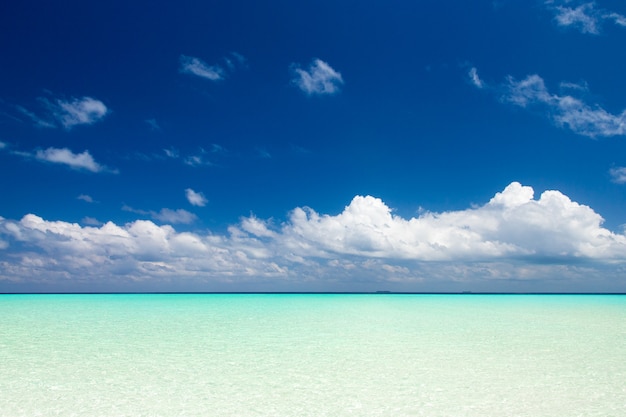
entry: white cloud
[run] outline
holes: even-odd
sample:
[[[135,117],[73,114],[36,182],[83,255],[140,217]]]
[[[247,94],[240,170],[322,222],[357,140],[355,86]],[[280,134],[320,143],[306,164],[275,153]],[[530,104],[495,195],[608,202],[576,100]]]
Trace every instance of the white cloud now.
[[[197,220],[197,216],[194,214],[183,209],[174,209],[164,208],[157,212],[152,210],[148,211],[144,210],[136,209],[127,205],[123,205],[122,210],[142,215],[143,216],[148,216],[153,219],[163,223],[182,224],[190,224]]]
[[[621,15],[621,14],[611,12],[602,16],[606,19],[615,21],[614,22],[614,23],[620,26],[626,26],[626,16]]]
[[[5,149],[8,145],[4,142],[0,141],[0,150],[3,149]]]
[[[210,66],[198,58],[182,55],[180,57],[180,72],[191,74],[213,81],[217,81],[223,79],[224,75],[224,71],[222,67],[216,65]]]
[[[197,219],[196,215],[187,211],[183,209],[178,209],[174,210],[166,208],[162,208],[159,212],[155,213],[151,213],[154,219],[165,223],[182,224],[188,224],[193,223]]]
[[[550,0],[545,2],[548,7],[554,14],[555,22],[560,26],[577,28],[582,34],[599,34],[604,21],[611,21],[620,26],[626,26],[626,17],[618,13],[596,8],[595,2],[589,2],[583,3],[576,1],[566,0],[558,1]],[[575,3],[572,8],[571,3]]]
[[[613,182],[619,184],[626,184],[626,167],[617,167],[610,169],[609,173],[610,173]]]
[[[36,152],[35,157],[37,159],[43,161],[68,165],[70,167],[74,169],[82,169],[94,172],[100,172],[106,170],[106,168],[96,162],[88,151],[76,154],[66,148],[49,148],[45,150],[40,150]]]
[[[595,14],[594,3],[587,3],[574,8],[559,6],[555,7],[555,19],[558,25],[563,26],[573,26],[579,29],[582,33],[599,34],[598,24],[599,26],[599,19]]]
[[[396,215],[382,200],[369,196],[358,196],[338,215],[322,215],[309,208],[295,208],[281,225],[251,216],[230,227],[227,235],[208,232],[182,232],[167,224],[159,225],[147,220],[139,220],[120,226],[109,222],[97,228],[59,221],[52,221],[30,214],[17,221],[0,218],[0,239],[6,243],[4,252],[0,253],[0,280],[35,282],[52,279],[154,281],[183,283],[192,278],[201,282],[269,282],[275,285],[295,285],[314,282],[338,283],[360,285],[366,281],[375,285],[382,283],[409,286],[421,283],[460,282],[472,285],[488,282],[509,282],[509,286],[521,281],[537,280],[561,282],[560,290],[593,287],[593,280],[608,276],[615,280],[611,285],[626,289],[624,262],[626,258],[626,235],[614,232],[602,227],[602,218],[589,207],[572,201],[559,191],[545,191],[536,200],[532,188],[513,182],[484,205],[464,210],[436,213],[425,212],[418,217],[406,219]],[[182,210],[163,210],[157,214],[164,220],[180,220]]]
[[[518,81],[512,77],[508,77],[507,82],[503,88],[504,92],[502,98],[505,100],[521,107],[540,106],[545,109],[554,122],[559,126],[568,128],[577,134],[592,137],[626,135],[626,109],[619,114],[609,113],[598,105],[592,106],[580,99],[569,95],[561,95],[550,93],[541,77],[535,74]]]
[[[310,95],[315,94],[323,95],[324,94],[333,94],[338,92],[340,87],[344,82],[340,73],[336,71],[325,62],[319,59],[315,59],[309,67],[308,71],[301,69],[299,65],[293,65],[294,77],[291,81],[298,86],[301,90]]]
[[[84,201],[88,203],[93,203],[94,201],[92,197],[88,195],[84,194],[82,194],[78,196],[77,199]]]
[[[484,83],[483,82],[478,75],[477,69],[475,67],[471,67],[468,73],[470,80],[474,86],[478,88],[482,88],[484,87]]]
[[[87,96],[80,99],[74,99],[70,101],[56,100],[56,108],[52,108],[55,118],[67,129],[77,125],[88,124],[92,124],[100,120],[108,113],[108,108],[100,101]]]
[[[186,197],[190,204],[194,205],[195,206],[204,207],[207,203],[208,201],[202,192],[197,192],[190,188],[186,188],[185,193]]]
[[[108,114],[109,110],[103,102],[94,98],[85,96],[81,98],[72,98],[71,100],[55,99],[51,99],[44,97],[39,97],[38,100],[45,108],[45,115],[40,116],[28,110],[21,106],[14,106],[18,111],[28,117],[37,127],[50,128],[62,127],[68,130],[78,125],[89,125],[98,122]]]

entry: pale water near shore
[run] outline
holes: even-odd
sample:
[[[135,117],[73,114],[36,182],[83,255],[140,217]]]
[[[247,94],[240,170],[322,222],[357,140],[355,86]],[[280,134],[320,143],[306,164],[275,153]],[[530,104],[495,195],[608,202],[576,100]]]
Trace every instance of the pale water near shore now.
[[[626,416],[626,296],[498,295],[0,295],[0,417],[68,416],[441,416],[527,416],[531,417]]]

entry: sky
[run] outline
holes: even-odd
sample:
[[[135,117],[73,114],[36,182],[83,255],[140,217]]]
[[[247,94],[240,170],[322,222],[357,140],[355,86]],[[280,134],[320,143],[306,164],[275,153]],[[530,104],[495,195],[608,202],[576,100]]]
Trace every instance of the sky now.
[[[626,292],[626,86],[625,82],[626,4],[617,0],[506,0],[390,2],[356,1],[220,1],[52,2],[26,1],[1,3],[0,9],[0,292],[171,291],[347,291]]]

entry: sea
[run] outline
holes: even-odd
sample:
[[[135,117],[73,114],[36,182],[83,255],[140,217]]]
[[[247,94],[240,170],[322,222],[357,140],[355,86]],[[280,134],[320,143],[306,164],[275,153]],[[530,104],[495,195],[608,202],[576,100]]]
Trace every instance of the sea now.
[[[0,417],[144,416],[287,416],[562,417],[626,417],[626,295],[340,294],[121,294],[11,295],[0,295]]]

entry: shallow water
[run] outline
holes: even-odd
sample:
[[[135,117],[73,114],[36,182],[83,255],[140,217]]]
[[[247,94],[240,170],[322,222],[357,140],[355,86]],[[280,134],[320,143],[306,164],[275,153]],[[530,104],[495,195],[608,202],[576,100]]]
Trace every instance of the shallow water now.
[[[456,416],[550,416],[625,416],[626,408],[626,296],[501,295],[200,295],[0,295],[0,416]]]

